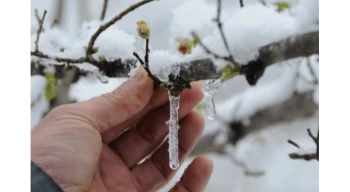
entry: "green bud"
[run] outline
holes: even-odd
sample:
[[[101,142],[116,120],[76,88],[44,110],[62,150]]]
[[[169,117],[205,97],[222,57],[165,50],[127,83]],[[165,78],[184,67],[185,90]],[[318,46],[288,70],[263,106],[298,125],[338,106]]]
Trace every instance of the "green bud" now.
[[[222,73],[221,80],[224,82],[228,80],[233,78],[234,77],[239,75],[240,74],[238,69],[235,69],[228,65],[222,69]]]

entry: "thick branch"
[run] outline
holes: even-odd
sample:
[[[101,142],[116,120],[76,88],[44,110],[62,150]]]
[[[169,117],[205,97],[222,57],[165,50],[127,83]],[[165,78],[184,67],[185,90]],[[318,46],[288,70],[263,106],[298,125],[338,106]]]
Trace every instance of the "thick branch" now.
[[[319,31],[315,31],[317,32],[312,32],[304,34],[296,35],[298,36],[288,38],[284,40],[278,42],[262,47],[259,51],[259,57],[264,63],[268,65],[279,62],[294,58],[301,57],[307,57],[313,54],[319,54]]]
[[[291,37],[265,46],[259,49],[260,56],[257,59],[252,61],[243,67],[241,74],[246,75],[252,71],[248,68],[252,66],[264,69],[264,68],[272,64],[286,60],[301,57],[305,57],[319,53],[319,32],[318,31]],[[51,57],[42,53],[31,52],[31,56],[36,56],[40,58],[52,59],[58,62],[63,62],[69,64],[90,63],[98,67],[100,71],[103,71],[109,77],[127,77],[130,70],[136,66],[137,60],[135,59],[128,59],[123,61],[120,59],[105,62],[93,60],[84,57],[76,59],[72,59],[55,57]],[[221,72],[216,70],[216,67],[210,58],[203,58],[205,59],[196,60],[189,62],[173,64],[180,66],[180,77],[185,81],[194,81],[211,79],[215,79],[221,77]],[[153,64],[151,60],[149,64]]]
[[[118,15],[113,18],[108,22],[105,24],[100,26],[96,32],[91,36],[86,52],[86,56],[88,59],[91,55],[93,51],[93,47],[96,40],[101,33],[107,29],[112,25],[123,18],[124,16],[141,6],[150,2],[155,1],[153,0],[144,0],[132,5],[126,9]]]

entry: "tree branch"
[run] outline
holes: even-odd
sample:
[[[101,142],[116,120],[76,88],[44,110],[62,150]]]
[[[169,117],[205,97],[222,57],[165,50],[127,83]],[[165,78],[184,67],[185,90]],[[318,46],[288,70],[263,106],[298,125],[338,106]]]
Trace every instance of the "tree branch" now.
[[[105,16],[108,4],[108,0],[104,0],[103,6],[100,18],[101,22],[105,17]]]
[[[259,49],[259,57],[245,65],[242,66],[241,70],[241,74],[246,76],[252,75],[253,77],[257,67],[261,71],[261,75],[266,67],[268,66],[282,61],[299,57],[305,57],[319,53],[319,31],[298,35],[284,39],[278,42],[272,43]],[[128,59],[124,60],[118,59],[111,61],[103,62],[89,59],[85,57],[74,59],[55,57],[51,57],[40,52],[31,52],[31,55],[36,57],[50,59],[69,64],[90,63],[98,67],[100,71],[102,71],[109,77],[128,77],[128,74],[132,68],[136,67],[137,59]],[[172,64],[180,67],[180,71],[179,76],[185,81],[194,81],[221,78],[221,71],[217,71],[217,69],[211,58],[205,58],[188,62],[178,63]],[[44,62],[39,60],[35,64],[43,64]],[[57,66],[61,68],[65,66]]]
[[[316,74],[313,68],[312,69],[310,58],[307,58],[307,66],[310,72],[313,77],[314,81],[313,82],[314,84],[318,84],[318,77],[317,79]]]
[[[39,27],[37,31],[37,35],[35,43],[35,52],[39,52],[39,45],[38,45],[39,43],[40,35],[42,31],[43,23],[47,12],[45,9],[42,17],[39,22]],[[36,15],[38,15],[37,12],[36,10]]]
[[[257,112],[250,119],[250,123],[247,127],[240,121],[233,121],[227,122],[223,119],[217,120],[222,123],[223,128],[229,129],[229,133],[224,133],[228,138],[228,142],[220,144],[215,144],[214,140],[220,134],[217,132],[210,135],[203,136],[199,141],[192,153],[195,155],[206,153],[215,152],[222,154],[224,148],[226,144],[231,143],[235,145],[241,140],[245,138],[246,136],[255,132],[276,124],[285,122],[289,122],[297,119],[310,116],[318,109],[318,105],[313,102],[313,92],[306,92],[306,93],[294,95],[294,96],[286,101],[281,103],[262,110]],[[296,144],[295,147],[300,146],[292,141],[292,142]],[[285,113],[286,110],[289,113]]]
[[[217,13],[217,18],[213,20],[216,22],[217,22],[218,28],[220,32],[222,39],[227,50],[229,54],[229,58],[230,64],[233,64],[233,67],[237,69],[241,68],[240,67],[239,64],[235,61],[232,55],[228,45],[227,40],[222,28],[222,24],[220,19],[221,11],[221,4],[222,4],[221,0],[218,0]]]
[[[243,0],[239,0],[240,4],[240,6],[241,8],[245,6],[244,5]]]
[[[38,11],[39,10],[35,9],[35,16],[39,26],[40,26],[41,21],[40,17],[38,13]]]
[[[93,51],[93,47],[96,40],[101,33],[107,29],[112,25],[123,18],[124,16],[141,6],[150,2],[154,1],[156,0],[144,0],[130,6],[118,15],[113,18],[108,22],[105,24],[100,26],[96,32],[92,35],[88,44],[88,46],[86,50],[86,57],[90,59]]]
[[[316,160],[319,161],[319,130],[316,138],[313,134],[312,134],[310,129],[308,127],[307,131],[309,136],[314,142],[316,146],[316,152],[312,153],[306,153],[302,154],[298,153],[290,153],[289,156],[292,159],[302,159],[308,161],[312,160]],[[300,146],[293,141],[289,140],[287,142],[300,149]]]

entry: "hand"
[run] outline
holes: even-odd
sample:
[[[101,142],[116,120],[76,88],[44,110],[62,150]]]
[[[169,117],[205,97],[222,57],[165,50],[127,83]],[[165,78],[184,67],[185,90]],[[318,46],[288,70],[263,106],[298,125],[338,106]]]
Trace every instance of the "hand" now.
[[[135,76],[131,78],[111,93],[96,97],[84,102],[60,106],[52,110],[38,125],[31,133],[31,160],[46,171],[64,191],[95,191],[99,192],[118,191],[126,192],[141,191],[156,191],[168,183],[176,171],[169,168],[168,149],[167,141],[161,144],[168,132],[166,122],[169,117],[169,106],[167,92],[159,88],[153,89],[153,81],[149,78],[143,68],[139,68]],[[180,121],[179,140],[179,157],[181,164],[189,154],[203,131],[204,125],[203,117],[197,112],[192,110],[202,99],[201,87],[200,83],[192,83],[192,89],[186,90],[181,94],[179,114]],[[210,177],[213,167],[211,160],[205,157],[198,157],[191,163],[178,183],[174,187],[171,191],[189,191],[198,192],[203,191]],[[145,161],[139,162],[146,157],[148,157]]]

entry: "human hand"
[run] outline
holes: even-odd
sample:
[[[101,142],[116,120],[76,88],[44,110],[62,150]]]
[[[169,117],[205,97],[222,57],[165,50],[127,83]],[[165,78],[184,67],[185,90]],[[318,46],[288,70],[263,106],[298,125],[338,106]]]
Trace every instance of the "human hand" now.
[[[118,191],[126,192],[141,191],[156,191],[168,183],[176,171],[169,168],[168,147],[167,141],[157,148],[165,138],[168,132],[166,122],[169,117],[169,106],[167,92],[159,88],[153,89],[153,82],[147,75],[143,68],[139,68],[137,74],[112,92],[83,102],[60,106],[49,112],[32,132],[31,137],[31,160],[45,170],[64,191],[95,191],[99,192]],[[180,100],[179,119],[180,126],[179,135],[179,157],[181,164],[189,154],[203,131],[204,125],[204,118],[197,112],[192,110],[202,99],[201,87],[200,83],[192,83],[192,89],[182,91]],[[203,191],[210,177],[213,167],[211,160],[205,157],[197,157],[189,166],[180,180],[171,191],[189,191],[198,192]],[[144,162],[139,162],[152,153]]]

